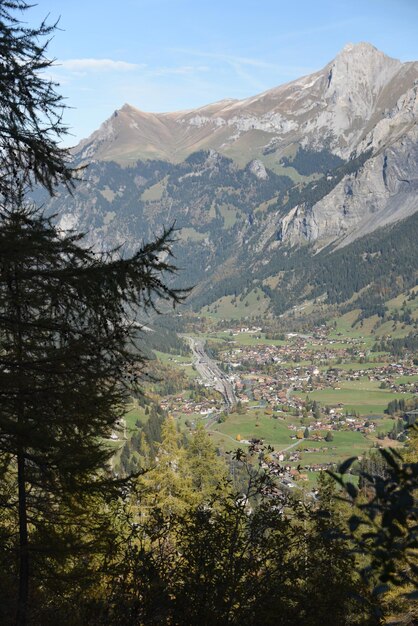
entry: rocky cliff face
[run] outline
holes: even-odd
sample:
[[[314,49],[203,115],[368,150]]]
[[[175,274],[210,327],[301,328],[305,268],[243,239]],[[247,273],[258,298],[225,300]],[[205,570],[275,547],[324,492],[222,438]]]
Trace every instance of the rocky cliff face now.
[[[418,87],[414,86],[399,98],[395,106],[388,112],[386,117],[378,122],[359,146],[359,150],[372,149],[372,155],[358,172],[345,176],[333,190],[321,200],[312,206],[305,204],[297,206],[292,212],[281,219],[278,226],[282,229],[283,239],[294,245],[303,241],[317,242],[319,246],[336,240],[339,246],[345,245],[353,240],[378,228],[405,218],[418,210]]]

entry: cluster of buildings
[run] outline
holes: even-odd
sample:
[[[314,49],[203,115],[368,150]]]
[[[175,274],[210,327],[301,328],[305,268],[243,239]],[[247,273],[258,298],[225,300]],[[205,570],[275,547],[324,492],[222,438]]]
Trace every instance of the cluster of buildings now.
[[[321,327],[310,335],[289,334],[285,343],[260,341],[258,345],[247,345],[238,337],[242,333],[252,333],[255,338],[260,334],[261,328],[240,327],[227,331],[229,341],[218,344],[217,359],[223,371],[222,375],[232,384],[236,398],[244,411],[249,404],[254,408],[262,408],[264,412],[286,423],[289,430],[289,440],[301,440],[300,429],[307,429],[299,445],[285,454],[279,453],[278,460],[290,463],[299,463],[302,452],[305,460],[302,470],[319,471],[327,468],[329,464],[325,461],[320,463],[307,463],[304,454],[329,452],[331,445],[321,445],[326,435],[330,432],[328,443],[332,440],[332,432],[342,430],[356,431],[368,435],[378,431],[378,420],[361,418],[347,412],[342,403],[336,403],[316,410],[309,398],[309,392],[331,388],[338,389],[343,381],[367,380],[379,383],[379,387],[400,393],[418,393],[418,366],[406,359],[395,363],[377,363],[371,368],[361,339],[329,339],[327,328]],[[224,407],[221,395],[214,391],[207,394],[191,394],[186,391],[162,399],[161,406],[174,415],[200,415],[211,423],[218,419]],[[202,386],[210,385],[209,381],[199,380]],[[355,362],[355,369],[346,365]],[[307,418],[302,425],[299,418]]]
[[[160,404],[163,409],[175,416],[178,414],[189,415],[201,415],[202,417],[206,417],[221,409],[221,398],[217,399],[213,398],[207,398],[195,401],[187,397],[186,393],[168,397],[161,400]]]

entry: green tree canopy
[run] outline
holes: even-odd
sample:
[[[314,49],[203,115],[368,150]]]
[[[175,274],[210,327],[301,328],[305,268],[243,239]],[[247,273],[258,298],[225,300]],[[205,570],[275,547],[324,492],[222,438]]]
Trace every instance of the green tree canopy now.
[[[217,485],[225,481],[227,477],[226,464],[216,453],[216,450],[203,424],[199,423],[196,429],[192,434],[186,452],[186,458],[189,468],[193,487],[196,491],[199,498],[203,500],[210,497],[214,492]]]

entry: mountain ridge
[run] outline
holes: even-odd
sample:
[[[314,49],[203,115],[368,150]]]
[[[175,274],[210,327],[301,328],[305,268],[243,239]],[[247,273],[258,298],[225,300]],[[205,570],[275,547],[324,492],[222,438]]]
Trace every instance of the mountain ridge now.
[[[191,154],[202,149],[214,149],[237,162],[241,167],[256,157],[275,172],[280,171],[280,157],[294,153],[298,146],[317,149],[326,143],[332,152],[346,159],[354,152],[382,117],[389,117],[400,96],[413,86],[418,77],[418,62],[403,63],[384,54],[370,44],[347,44],[334,59],[319,71],[242,100],[226,99],[194,109],[160,113],[144,112],[127,103],[117,110],[97,130],[74,149],[74,153],[81,159],[116,160],[127,165],[139,159],[153,159],[160,158],[173,162],[181,162]]]

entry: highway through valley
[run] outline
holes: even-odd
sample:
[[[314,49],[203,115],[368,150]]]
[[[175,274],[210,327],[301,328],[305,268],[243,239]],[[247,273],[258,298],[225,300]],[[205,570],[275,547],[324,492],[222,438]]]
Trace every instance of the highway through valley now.
[[[226,407],[228,411],[236,404],[237,400],[231,383],[226,375],[222,372],[218,366],[207,354],[204,349],[204,341],[191,337],[187,337],[194,357],[194,364],[204,383],[209,385],[222,394]]]

